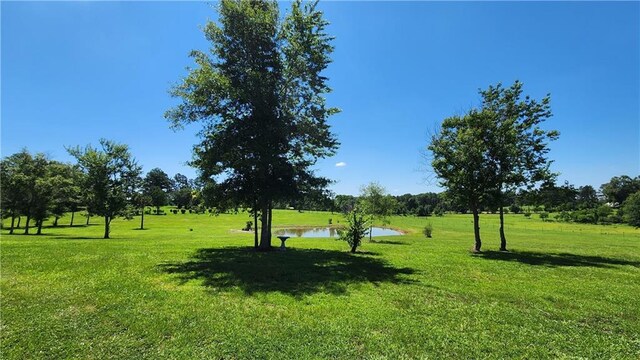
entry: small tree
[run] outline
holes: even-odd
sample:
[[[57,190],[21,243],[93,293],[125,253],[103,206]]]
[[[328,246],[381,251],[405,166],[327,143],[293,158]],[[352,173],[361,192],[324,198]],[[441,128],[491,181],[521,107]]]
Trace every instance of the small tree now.
[[[68,149],[69,153],[76,158],[80,167],[85,174],[84,187],[87,191],[88,212],[104,217],[105,223],[104,239],[109,238],[111,220],[119,216],[128,216],[127,208],[134,195],[135,189],[140,177],[141,169],[132,157],[126,145],[115,143],[101,138],[100,143],[100,150],[89,145],[83,149],[77,147]]]
[[[351,248],[351,253],[355,253],[358,246],[360,246],[362,239],[366,236],[369,231],[369,224],[370,220],[367,214],[361,211],[356,207],[347,214],[346,215],[345,219],[347,223],[346,229],[339,231],[339,238],[347,242]]]
[[[397,201],[392,197],[386,194],[386,189],[376,182],[373,182],[361,188],[360,201],[359,201],[361,210],[369,215],[372,219],[376,219],[380,221],[385,225],[390,223],[390,217],[397,206]],[[369,232],[369,240],[372,240],[372,231],[373,222],[371,222]]]

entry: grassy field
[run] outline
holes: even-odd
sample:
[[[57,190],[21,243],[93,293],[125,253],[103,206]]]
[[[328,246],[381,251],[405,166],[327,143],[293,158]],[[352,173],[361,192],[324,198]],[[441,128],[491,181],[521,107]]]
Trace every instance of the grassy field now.
[[[103,226],[98,218],[89,226],[45,228],[43,236],[1,235],[1,358],[6,359],[45,358],[101,359],[106,358],[227,358],[231,359],[260,358],[290,359],[313,358],[591,358],[640,358],[640,231],[626,226],[594,226],[547,222],[516,215],[507,215],[507,233],[511,253],[498,253],[497,215],[481,215],[484,254],[470,254],[473,241],[471,216],[461,215],[426,218],[394,217],[390,226],[408,231],[408,235],[382,237],[371,243],[365,241],[358,254],[349,254],[347,243],[331,239],[289,239],[287,252],[258,253],[251,250],[253,235],[236,231],[251,219],[245,214],[217,216],[183,214],[145,217],[147,230],[134,230],[140,222],[119,220],[113,222],[112,239],[102,240]],[[273,225],[326,225],[330,217],[336,225],[341,215],[320,212],[275,211]],[[434,237],[427,240],[420,231],[427,222],[433,223]]]

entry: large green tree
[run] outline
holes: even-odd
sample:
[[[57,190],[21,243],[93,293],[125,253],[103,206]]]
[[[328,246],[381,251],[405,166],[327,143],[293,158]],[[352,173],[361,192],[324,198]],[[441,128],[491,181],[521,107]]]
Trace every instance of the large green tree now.
[[[432,167],[442,186],[446,188],[449,195],[454,201],[466,204],[473,214],[475,244],[473,249],[477,252],[481,251],[482,244],[480,235],[479,218],[480,207],[486,202],[488,195],[495,185],[495,172],[487,155],[489,150],[487,141],[494,117],[492,112],[472,110],[463,116],[455,116],[445,119],[442,123],[440,131],[432,136],[431,141],[428,147],[432,155]]]
[[[128,216],[132,213],[128,209],[135,195],[140,179],[141,169],[131,155],[127,146],[103,139],[100,139],[100,148],[95,148],[89,145],[84,148],[77,147],[68,149],[69,153],[76,158],[80,168],[85,174],[83,186],[87,191],[86,199],[89,213],[104,217],[104,238],[109,238],[111,221],[115,218],[121,216]]]
[[[628,196],[625,200],[622,206],[624,216],[624,220],[631,226],[640,227],[640,191],[639,191]]]
[[[158,168],[154,168],[147,173],[144,179],[143,187],[145,198],[150,200],[149,204],[156,207],[156,214],[160,214],[160,207],[168,204],[169,194],[174,185],[173,182],[165,172]]]
[[[29,225],[34,212],[34,207],[37,201],[36,182],[39,177],[43,177],[46,170],[46,165],[48,161],[43,154],[32,155],[25,148],[19,152],[3,159],[0,165],[1,172],[0,177],[2,191],[0,191],[3,217],[12,217],[9,234],[13,234],[15,217],[26,216],[25,234],[29,234]]]
[[[609,202],[615,205],[620,205],[632,194],[640,190],[640,176],[633,178],[632,177],[625,175],[612,177],[610,181],[601,186],[601,190],[603,194]]]
[[[193,165],[199,169],[203,178],[215,179],[217,183],[215,187],[222,204],[249,206],[256,215],[260,213],[262,228],[259,247],[264,250],[271,249],[271,220],[273,202],[296,199],[327,185],[329,181],[314,174],[310,169],[318,159],[334,154],[338,144],[328,125],[328,117],[339,110],[326,106],[324,95],[330,91],[323,71],[329,64],[332,50],[331,39],[325,32],[326,22],[314,3],[293,2],[290,13],[280,19],[278,3],[274,1],[256,1],[224,0],[218,4],[219,22],[208,22],[204,28],[205,35],[212,45],[210,52],[192,51],[191,55],[196,65],[181,82],[173,87],[171,94],[183,101],[165,113],[175,129],[192,122],[202,122],[201,142],[195,146]]]
[[[0,202],[3,220],[10,217],[11,219],[9,234],[13,234],[15,226],[15,219],[20,217],[25,197],[24,191],[26,184],[25,178],[23,175],[23,169],[26,164],[26,158],[31,156],[25,149],[20,152],[3,158],[0,163]]]
[[[537,183],[550,180],[554,176],[549,169],[551,162],[546,156],[549,151],[548,142],[556,139],[559,135],[557,131],[543,129],[541,125],[546,120],[551,117],[550,102],[550,95],[547,95],[539,101],[523,95],[522,82],[516,81],[508,89],[499,84],[480,91],[483,100],[482,107],[485,112],[493,115],[490,129],[487,133],[488,157],[495,172],[494,180],[493,205],[499,207],[500,221],[499,233],[501,241],[500,250],[507,251],[507,243],[504,231],[504,215],[503,208],[508,205],[505,193],[526,185],[532,187]]]

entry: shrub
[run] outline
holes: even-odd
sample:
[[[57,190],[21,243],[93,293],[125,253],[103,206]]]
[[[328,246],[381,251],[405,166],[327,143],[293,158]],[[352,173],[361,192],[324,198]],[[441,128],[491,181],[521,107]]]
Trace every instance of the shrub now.
[[[439,205],[435,207],[434,211],[434,215],[438,217],[440,217],[444,216],[444,209]]]
[[[425,237],[430,238],[432,237],[432,233],[433,227],[431,223],[428,223],[423,229],[423,235],[424,233]]]
[[[594,211],[585,209],[584,210],[580,210],[572,212],[572,219],[574,222],[583,223],[589,223],[593,224],[596,223],[596,214]]]
[[[185,210],[184,208],[179,211],[183,214],[187,213],[186,212],[186,208]]]
[[[511,213],[519,214],[521,211],[521,209],[518,205],[514,204],[512,205],[511,205],[509,209]]]
[[[547,220],[549,217],[549,213],[545,211],[543,212],[541,212],[539,216],[542,221],[547,221]]]
[[[558,221],[569,222],[572,220],[572,214],[566,211],[562,211],[555,216],[555,217]]]
[[[329,218],[328,220],[328,224],[331,225],[332,225],[332,218]]]
[[[531,212],[529,212],[528,210],[524,212],[524,216],[527,218],[530,218],[531,214]]]
[[[602,205],[597,208],[596,213],[597,211],[597,217],[599,221],[600,222],[604,220],[605,222],[607,217],[613,213],[613,209],[609,206],[605,205]]]
[[[251,231],[253,228],[253,222],[251,221],[247,221],[245,227],[241,230],[246,231]]]

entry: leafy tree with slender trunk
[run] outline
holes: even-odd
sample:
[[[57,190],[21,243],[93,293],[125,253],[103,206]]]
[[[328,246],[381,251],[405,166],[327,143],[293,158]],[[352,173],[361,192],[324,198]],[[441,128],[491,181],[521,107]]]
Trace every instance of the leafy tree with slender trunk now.
[[[390,224],[390,217],[397,206],[397,201],[391,196],[386,193],[386,189],[377,182],[372,182],[360,189],[360,206],[363,211],[368,214],[374,219],[381,221],[383,225]],[[369,241],[372,241],[372,232],[373,222],[371,222],[369,232]]]
[[[160,207],[168,204],[169,193],[174,186],[173,182],[165,172],[158,168],[154,168],[148,172],[144,179],[143,190],[144,188],[144,194],[151,200],[149,204],[156,207],[156,214],[160,215]]]
[[[3,201],[7,199],[7,204],[3,204],[3,209],[7,206],[9,211],[13,216],[21,214],[26,216],[24,235],[29,234],[31,220],[35,219],[39,234],[41,231],[42,221],[48,216],[51,204],[51,187],[46,179],[50,161],[45,155],[40,153],[32,155],[25,149],[5,159],[2,164],[3,172],[2,185]],[[9,233],[14,233],[11,229]]]
[[[482,244],[480,235],[479,218],[480,207],[486,202],[487,193],[495,186],[494,170],[487,156],[489,150],[487,141],[493,120],[493,114],[486,111],[472,110],[463,116],[455,116],[445,119],[442,123],[440,131],[432,136],[428,149],[432,154],[432,160],[431,164],[436,175],[440,180],[440,184],[447,189],[447,193],[454,201],[466,204],[473,214],[475,244],[473,250],[480,253]]]
[[[328,125],[328,117],[339,110],[327,106],[324,95],[330,91],[323,72],[330,62],[332,38],[325,33],[326,22],[314,3],[293,2],[289,13],[281,20],[277,1],[222,0],[218,7],[219,14],[218,23],[210,22],[204,27],[205,36],[212,44],[210,54],[200,51],[192,51],[191,55],[196,64],[185,78],[171,90],[172,96],[182,99],[182,103],[166,112],[165,116],[175,129],[194,122],[202,122],[201,141],[194,149],[192,165],[199,169],[202,178],[216,181],[215,198],[222,199],[218,208],[225,206],[252,208],[254,214],[260,214],[262,226],[259,249],[271,250],[271,232],[273,202],[301,198],[312,190],[325,187],[329,181],[314,174],[310,169],[318,159],[335,154],[338,144]]]
[[[499,84],[480,91],[483,100],[482,107],[485,113],[491,114],[493,119],[487,140],[488,150],[488,157],[491,162],[491,168],[495,170],[495,180],[492,203],[498,207],[500,216],[500,223],[499,232],[501,241],[500,250],[507,251],[507,243],[504,231],[504,214],[503,210],[508,200],[505,194],[525,185],[531,188],[537,183],[553,180],[554,176],[549,169],[551,162],[546,156],[549,151],[548,142],[557,139],[559,135],[555,130],[544,130],[540,125],[552,115],[550,108],[550,95],[545,96],[542,100],[538,101],[527,96],[523,98],[522,93],[522,82],[516,81],[508,89]]]
[[[54,227],[58,225],[58,219],[63,216],[67,211],[72,213],[71,227],[72,227],[74,215],[81,203],[82,199],[82,191],[81,187],[82,177],[82,171],[76,166],[55,161],[50,162],[48,183],[51,185],[51,194],[52,198],[51,205],[51,214],[55,217],[54,222]]]
[[[357,206],[345,215],[346,224],[346,228],[339,230],[339,239],[345,241],[349,244],[351,253],[355,253],[357,249],[361,244],[363,239],[370,230],[370,221],[371,219],[369,215],[362,211]]]
[[[30,186],[31,185],[30,177],[33,161],[33,157],[25,148],[19,152],[4,158],[0,163],[0,203],[2,207],[2,214],[3,218],[11,217],[11,222],[9,234],[14,234],[15,217],[18,217],[18,229],[20,225],[20,215],[24,215],[28,212],[27,205],[29,198]]]
[[[95,148],[89,145],[84,148],[77,147],[67,149],[69,153],[77,159],[79,167],[85,174],[85,180],[83,186],[87,191],[87,198],[88,212],[103,217],[105,222],[104,239],[109,238],[111,221],[115,218],[121,216],[126,217],[131,213],[127,211],[134,194],[136,187],[140,180],[141,169],[131,155],[127,146],[103,139],[100,139],[100,148]]]

